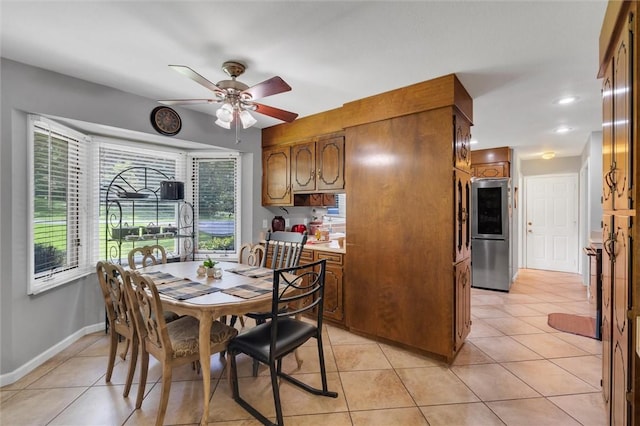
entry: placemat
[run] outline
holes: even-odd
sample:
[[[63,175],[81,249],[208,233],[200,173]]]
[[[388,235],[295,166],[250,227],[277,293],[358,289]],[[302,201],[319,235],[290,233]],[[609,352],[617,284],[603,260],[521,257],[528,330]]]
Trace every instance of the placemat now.
[[[177,277],[170,274],[158,271],[159,272],[150,272],[143,275],[149,276],[156,286],[159,293],[180,300],[186,300],[191,298],[216,292],[221,290],[220,288],[214,287],[185,278]]]
[[[273,269],[263,267],[240,265],[239,266],[227,269],[225,271],[236,273],[245,276],[256,278],[271,276],[273,275],[274,271]]]
[[[267,277],[260,280],[254,284],[243,284],[238,286],[223,290],[222,289],[223,293],[239,297],[244,299],[248,299],[260,296],[272,292],[273,288],[273,277]]]

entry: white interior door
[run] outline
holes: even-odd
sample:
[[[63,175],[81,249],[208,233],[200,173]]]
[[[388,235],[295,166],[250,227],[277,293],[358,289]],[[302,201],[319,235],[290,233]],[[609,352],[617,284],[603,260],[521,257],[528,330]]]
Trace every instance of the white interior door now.
[[[526,268],[539,269],[578,273],[578,231],[577,204],[578,178],[576,173],[570,175],[554,175],[525,177],[526,209],[525,227],[526,249]]]

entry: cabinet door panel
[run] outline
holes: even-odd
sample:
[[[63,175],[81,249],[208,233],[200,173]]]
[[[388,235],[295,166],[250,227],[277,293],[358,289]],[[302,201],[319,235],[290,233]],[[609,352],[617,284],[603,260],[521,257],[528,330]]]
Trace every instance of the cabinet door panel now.
[[[469,258],[455,265],[455,336],[454,351],[458,351],[470,331],[471,321],[471,263]]]
[[[289,147],[283,147],[263,151],[262,205],[292,205],[292,196],[290,180],[290,171],[291,167]]]
[[[342,295],[343,285],[343,275],[342,268],[327,265],[325,276],[324,303],[324,317],[339,321],[343,321],[343,299]]]
[[[471,168],[471,160],[470,141],[471,137],[470,132],[470,124],[465,118],[457,114],[454,114],[454,167],[465,171],[470,172]]]
[[[612,425],[626,425],[629,413],[629,405],[626,396],[632,386],[629,382],[628,369],[630,362],[629,356],[630,344],[629,322],[627,314],[630,309],[630,281],[629,277],[631,248],[629,232],[630,226],[630,217],[624,216],[615,216],[614,220],[613,279],[612,303],[613,307],[612,324],[612,346],[613,352],[611,358],[612,365],[611,378],[612,393],[611,397],[612,413]]]
[[[317,152],[317,167],[318,171],[317,182],[317,189],[321,191],[326,190],[344,189],[344,137],[343,136],[318,141],[316,146]]]
[[[602,100],[603,130],[602,139],[603,159],[602,170],[603,174],[602,205],[603,210],[613,210],[613,163],[614,159],[613,128],[613,85],[611,72],[613,67],[609,65],[603,79],[602,90]]]
[[[621,39],[618,44],[616,57],[614,59],[613,91],[614,115],[614,173],[615,189],[613,205],[616,210],[631,208],[629,195],[628,193],[631,175],[631,133],[632,119],[631,102],[632,98],[631,85],[631,75],[632,53],[629,47],[629,31],[622,31]]]
[[[316,189],[316,156],[315,143],[311,142],[308,143],[296,145],[292,147],[292,187],[294,191],[312,191]]]
[[[455,211],[456,221],[455,238],[456,240],[454,261],[458,262],[470,256],[470,215],[470,175],[456,170],[454,173],[455,177]]]
[[[611,394],[611,367],[612,319],[612,278],[612,258],[613,250],[610,237],[612,230],[612,216],[604,214],[603,217],[603,240],[602,263],[602,324],[601,328],[602,342],[602,392],[605,403],[609,406]]]

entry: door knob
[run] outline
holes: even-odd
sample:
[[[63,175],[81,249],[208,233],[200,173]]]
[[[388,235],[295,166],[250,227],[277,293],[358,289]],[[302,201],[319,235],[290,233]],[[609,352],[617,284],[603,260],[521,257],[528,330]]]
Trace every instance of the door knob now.
[[[528,233],[532,233],[532,229],[531,231],[529,228]]]

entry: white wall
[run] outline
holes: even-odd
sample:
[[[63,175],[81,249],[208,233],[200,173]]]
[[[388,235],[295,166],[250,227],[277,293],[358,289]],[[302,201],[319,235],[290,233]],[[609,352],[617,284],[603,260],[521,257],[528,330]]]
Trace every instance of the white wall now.
[[[104,318],[103,300],[94,274],[85,278],[35,296],[27,296],[27,289],[27,200],[28,165],[27,158],[27,113],[33,113],[68,118],[148,134],[153,138],[158,137],[150,125],[149,114],[157,102],[110,88],[15,62],[2,58],[0,62],[0,83],[2,88],[1,109],[0,182],[0,250],[3,255],[0,273],[0,385],[14,381],[54,351],[62,349],[59,344],[68,338],[103,326]],[[263,218],[270,221],[272,213],[261,207],[261,129],[243,129],[242,143],[238,146],[228,132],[213,125],[211,116],[185,109],[176,108],[183,119],[182,139],[247,152],[243,157],[243,179],[242,198],[245,209],[242,220],[243,242],[257,238]]]

